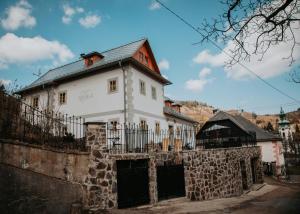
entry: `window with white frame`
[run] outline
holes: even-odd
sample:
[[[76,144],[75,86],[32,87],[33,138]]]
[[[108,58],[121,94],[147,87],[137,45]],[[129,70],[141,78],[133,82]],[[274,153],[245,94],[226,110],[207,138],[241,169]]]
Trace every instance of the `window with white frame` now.
[[[139,84],[140,88],[140,94],[145,95],[146,95],[146,83],[142,80],[141,79]]]
[[[112,78],[114,79],[109,79],[108,82],[108,93],[114,93],[118,91],[118,79],[116,78]]]
[[[155,122],[155,131],[156,135],[159,135],[160,133],[160,123],[159,122]]]
[[[157,98],[157,94],[156,89],[153,85],[151,88],[152,99],[156,100]]]
[[[33,96],[32,103],[32,107],[34,108],[38,108],[39,106],[39,96],[35,96],[34,98]]]
[[[146,130],[147,128],[147,123],[145,119],[141,119],[140,121],[140,125],[141,129]]]
[[[116,131],[118,128],[119,123],[119,119],[112,119],[108,121],[109,127],[109,129]]]
[[[66,104],[66,102],[67,96],[66,98],[67,94],[64,90],[64,92],[60,92],[58,96],[60,97],[58,97],[59,101],[60,106],[61,105]]]

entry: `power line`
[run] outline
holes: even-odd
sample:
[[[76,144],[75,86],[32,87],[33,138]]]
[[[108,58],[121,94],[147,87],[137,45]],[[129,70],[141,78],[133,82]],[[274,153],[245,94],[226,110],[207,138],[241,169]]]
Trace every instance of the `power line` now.
[[[283,91],[279,89],[267,81],[265,80],[249,68],[237,60],[233,57],[215,42],[209,38],[206,39],[211,42],[214,46],[226,55],[249,72],[251,73],[260,80],[267,85],[281,94],[296,102],[300,104],[300,101],[293,97],[289,95]],[[203,37],[205,37],[199,30],[186,20],[182,17],[176,13],[164,4],[159,0],[154,0],[167,10],[179,19],[185,24]]]

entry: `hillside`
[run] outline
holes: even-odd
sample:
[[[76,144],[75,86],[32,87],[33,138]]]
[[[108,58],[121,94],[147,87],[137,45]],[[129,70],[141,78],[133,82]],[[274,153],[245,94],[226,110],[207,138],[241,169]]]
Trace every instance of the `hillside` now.
[[[197,101],[177,101],[183,105],[181,111],[185,114],[199,122],[201,126],[202,125],[210,118],[213,116],[213,111],[214,107]],[[277,123],[279,119],[279,114],[258,115],[248,112],[241,112],[237,110],[229,110],[225,112],[235,115],[236,114],[240,114],[255,124],[262,128],[266,126],[267,126],[268,122],[270,122],[274,128],[275,130],[277,127]],[[299,124],[300,122],[300,110],[296,110],[298,111],[289,112],[287,113],[287,117],[289,121],[293,124]]]

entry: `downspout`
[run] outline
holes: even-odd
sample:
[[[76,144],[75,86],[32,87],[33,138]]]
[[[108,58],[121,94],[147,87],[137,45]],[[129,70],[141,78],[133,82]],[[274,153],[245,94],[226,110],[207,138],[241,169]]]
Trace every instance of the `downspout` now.
[[[120,60],[119,63],[119,65],[123,72],[123,94],[124,110],[123,108],[124,112],[124,123],[126,126],[127,122],[127,115],[126,117],[127,112],[126,103],[127,105],[126,94],[126,87],[125,74],[125,70],[122,64],[122,60]]]

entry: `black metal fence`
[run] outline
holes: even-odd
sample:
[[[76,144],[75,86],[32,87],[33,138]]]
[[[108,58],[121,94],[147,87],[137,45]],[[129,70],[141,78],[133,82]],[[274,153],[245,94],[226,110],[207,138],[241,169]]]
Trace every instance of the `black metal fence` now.
[[[255,146],[256,144],[256,137],[226,137],[222,138],[208,139],[197,140],[197,144],[196,142],[197,147],[201,147],[205,149],[224,148],[236,147],[240,147]]]
[[[9,95],[2,91],[0,91],[0,139],[18,140],[24,142],[34,144],[44,145],[57,148],[66,149],[75,149],[84,151],[86,149],[85,144],[85,128],[83,124],[83,119],[79,117],[69,116],[69,115],[47,110],[40,110],[29,105],[14,96]]]
[[[108,150],[112,153],[146,153],[151,151],[155,152],[164,151],[175,151],[190,150],[195,148],[195,130],[192,128],[183,127],[175,131],[171,130],[164,130],[158,129],[154,130],[149,128],[148,126],[144,127],[139,125],[125,124],[118,124],[113,126],[107,124],[107,144]]]

